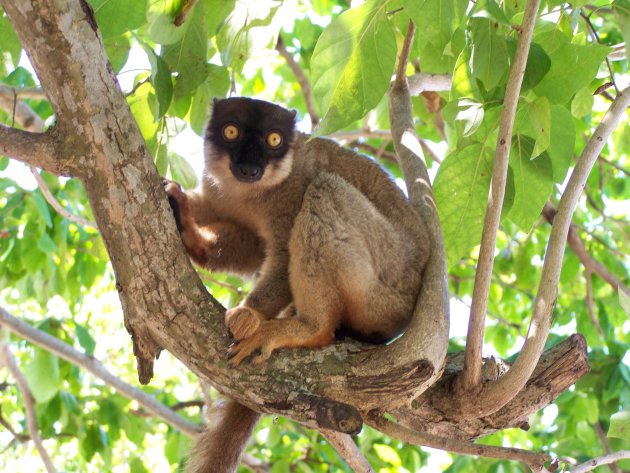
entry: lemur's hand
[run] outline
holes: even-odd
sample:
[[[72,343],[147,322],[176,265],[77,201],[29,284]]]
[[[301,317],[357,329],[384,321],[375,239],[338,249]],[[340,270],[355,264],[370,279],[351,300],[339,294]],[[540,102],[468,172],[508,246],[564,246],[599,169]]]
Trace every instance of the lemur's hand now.
[[[182,222],[182,213],[188,211],[187,197],[179,184],[173,181],[163,178],[162,182],[175,218],[178,229],[181,233],[183,229]]]

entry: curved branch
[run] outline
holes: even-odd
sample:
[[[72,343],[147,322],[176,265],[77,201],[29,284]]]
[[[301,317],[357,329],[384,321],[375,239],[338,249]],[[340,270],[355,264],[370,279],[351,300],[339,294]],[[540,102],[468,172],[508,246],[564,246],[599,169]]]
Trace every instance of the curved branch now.
[[[474,391],[479,389],[481,382],[481,364],[485,319],[493,267],[497,235],[506,187],[512,132],[519,96],[534,27],[540,2],[539,0],[529,0],[526,6],[513,64],[509,76],[501,115],[487,208],[484,223],[472,297],[471,310],[466,343],[465,367],[458,381],[459,387],[466,391]]]
[[[620,279],[615,276],[609,269],[593,258],[586,248],[583,241],[578,234],[575,226],[572,222],[568,231],[567,241],[572,251],[578,258],[584,267],[589,271],[596,274],[612,286],[615,291],[624,290],[630,294],[630,289],[622,283]],[[557,213],[557,210],[547,203],[543,209],[543,215],[548,222],[552,224]]]
[[[37,169],[33,166],[29,166],[32,173],[39,187],[47,202],[62,216],[70,221],[82,226],[98,229],[97,225],[93,222],[71,213],[65,208],[61,204],[52,194],[46,183]]]
[[[459,454],[473,455],[492,458],[525,462],[529,466],[535,471],[541,471],[545,462],[551,460],[548,455],[515,448],[510,448],[476,444],[466,441],[440,437],[414,431],[393,422],[379,415],[373,415],[367,423],[387,435],[405,442],[411,444],[439,449]]]
[[[33,327],[9,313],[4,308],[0,307],[0,325],[19,336],[44,349],[86,370],[126,397],[135,401],[153,415],[161,419],[189,436],[194,436],[203,431],[201,427],[187,420],[165,406],[149,395],[139,389],[128,384],[107,370],[99,361],[76,350],[69,345],[48,334]]]
[[[311,123],[313,130],[317,126],[320,120],[314,105],[312,97],[311,87],[308,79],[301,68],[290,53],[287,50],[281,37],[279,35],[277,43],[276,49],[285,60],[287,64],[291,69],[299,84],[303,94],[308,112],[311,119]]]
[[[26,416],[28,431],[45,466],[48,473],[56,473],[56,469],[48,453],[43,445],[42,439],[39,433],[39,429],[35,405],[35,400],[24,375],[19,368],[7,343],[2,342],[0,345],[0,360],[7,368],[10,374],[15,380],[23,399]],[[2,324],[0,324],[0,338],[2,334]]]
[[[630,450],[622,450],[603,456],[592,459],[585,462],[571,469],[569,473],[585,473],[589,472],[602,465],[607,465],[613,463],[617,461],[626,459],[630,459]]]
[[[548,334],[552,319],[552,314],[556,299],[563,256],[572,216],[589,174],[601,151],[613,130],[624,115],[630,103],[630,86],[620,92],[596,129],[577,162],[559,203],[549,239],[529,330],[524,346],[512,368],[503,376],[496,381],[484,386],[482,393],[477,399],[477,408],[471,410],[479,415],[485,415],[495,412],[512,399],[525,385],[542,353]]]

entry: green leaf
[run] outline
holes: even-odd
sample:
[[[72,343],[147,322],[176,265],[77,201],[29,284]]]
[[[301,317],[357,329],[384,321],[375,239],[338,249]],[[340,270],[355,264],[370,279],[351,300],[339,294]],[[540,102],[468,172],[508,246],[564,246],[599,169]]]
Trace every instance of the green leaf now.
[[[105,39],[120,35],[128,31],[135,30],[146,23],[146,0],[89,0],[102,36]]]
[[[537,158],[540,154],[548,149],[550,143],[551,129],[551,117],[550,104],[547,98],[543,97],[538,97],[532,104],[530,111],[531,124],[534,130],[535,142],[534,148],[532,152],[532,159]]]
[[[179,97],[190,94],[207,78],[207,63],[208,39],[206,30],[204,2],[198,2],[188,14],[188,19],[181,28],[185,29],[181,39],[177,42],[163,47],[160,54],[173,71],[178,73],[174,89],[175,96]]]
[[[104,40],[104,45],[107,55],[114,70],[117,74],[122,69],[128,60],[129,52],[131,47],[130,36],[129,34],[126,34],[109,38]]]
[[[536,36],[536,41],[540,44],[551,59],[551,68],[534,90],[538,95],[547,97],[552,104],[566,104],[576,92],[582,88],[588,86],[595,77],[600,65],[610,50],[609,48],[598,44],[581,45],[571,44],[567,37],[561,31],[556,30],[541,33]]]
[[[152,94],[154,90],[152,84],[148,83],[144,83],[137,88],[134,94],[128,97],[128,102],[131,110],[137,122],[142,135],[146,141],[150,141],[155,135],[158,129],[159,125],[154,119],[149,100],[150,94]]]
[[[371,0],[356,8],[346,11],[333,20],[320,36],[311,59],[314,100],[318,103],[325,115],[315,134],[322,135],[338,130],[361,118],[379,103],[389,86],[394,69],[396,54],[396,43],[393,27],[387,18],[387,2]]]
[[[275,45],[280,28],[280,18],[276,19],[281,3],[268,0],[241,0],[235,3],[234,8],[224,22],[219,28],[216,35],[216,41],[223,65],[232,67],[236,72],[241,72],[246,60],[256,55],[271,45]]]
[[[38,403],[44,403],[52,399],[58,393],[61,386],[61,382],[59,368],[59,359],[50,353],[39,348],[33,348],[34,355],[33,358],[27,365],[24,371],[30,390]]]
[[[172,44],[181,40],[186,30],[185,25],[176,26],[174,22],[176,18],[181,11],[184,2],[181,0],[149,0],[148,7],[146,13],[148,24],[147,33],[150,39],[155,42],[164,45]]]
[[[2,171],[6,170],[10,162],[8,158],[3,156],[0,156],[0,171]]]
[[[77,338],[81,347],[85,350],[86,354],[93,356],[96,342],[89,332],[87,328],[79,324],[75,323],[75,330]]]
[[[612,3],[612,7],[615,18],[623,36],[626,45],[630,44],[630,0],[614,0]]]
[[[495,21],[502,25],[510,26],[510,22],[498,3],[493,0],[480,0],[475,3],[473,7],[473,18],[487,18]]]
[[[607,435],[609,437],[615,438],[619,438],[630,442],[630,411],[626,410],[624,411],[618,412],[612,415],[610,421],[610,426]]]
[[[4,68],[3,76],[5,75],[19,63],[22,48],[20,42],[11,24],[6,16],[0,14],[0,52],[4,52],[9,53],[13,64],[9,66],[4,62],[5,58],[0,54],[0,63]]]
[[[48,254],[46,255],[51,255],[57,250],[57,246],[50,236],[44,232],[37,241],[37,246],[42,252]]]
[[[402,2],[405,10],[416,26],[418,34],[425,38],[442,52],[444,47],[451,41],[453,33],[461,23],[465,15],[468,3],[467,1],[461,0],[446,2],[442,0],[405,0]]]
[[[464,126],[463,133],[464,137],[472,135],[479,127],[483,121],[484,115],[484,110],[482,104],[469,99],[460,99],[457,103],[457,113],[454,120],[463,122]]]
[[[197,177],[192,167],[185,158],[173,152],[170,156],[170,169],[173,180],[181,184],[184,189],[189,189],[194,188],[197,184]]]
[[[571,103],[571,112],[574,117],[578,118],[582,118],[590,114],[593,110],[594,98],[593,93],[586,87],[579,90],[574,97]]]
[[[493,153],[491,149],[475,143],[449,154],[444,160],[438,171],[434,184],[434,190],[444,234],[448,265],[451,266],[464,256],[476,245],[480,242],[492,170]]]
[[[536,86],[550,70],[551,66],[551,59],[540,44],[532,42],[530,48],[527,59],[526,68],[521,87],[521,93],[530,90]],[[517,41],[513,38],[507,38],[507,45],[511,61],[513,61],[517,45]]]
[[[490,19],[484,18],[474,18],[470,20],[472,41],[472,57],[471,70],[473,75],[480,80],[485,86],[486,90],[490,90],[497,86],[508,70],[508,53],[505,38],[496,33],[496,23]]]
[[[194,95],[190,112],[190,123],[191,127],[199,136],[203,136],[203,132],[208,116],[211,100],[216,97],[224,97],[228,92],[230,85],[230,80],[229,73],[226,67],[210,64],[208,66],[208,79],[199,87]]]
[[[234,10],[236,1],[234,0],[205,0],[207,13],[206,18],[207,23],[206,25],[208,36],[215,36],[220,26],[226,19],[230,13]]]
[[[52,227],[52,221],[50,211],[47,203],[44,198],[41,194],[39,190],[31,194],[34,202],[42,218],[45,222],[47,227]]]
[[[168,65],[164,59],[156,54],[145,42],[138,41],[139,44],[146,53],[152,69],[151,78],[154,89],[156,94],[158,107],[154,116],[156,120],[160,119],[167,111],[170,105],[173,93],[173,85],[170,72]]]
[[[545,203],[548,199],[553,189],[553,179],[551,162],[546,152],[532,160],[535,143],[532,138],[517,134],[513,139],[509,165],[513,173],[515,190],[514,201],[511,208],[506,216],[522,230],[526,233],[530,231],[533,224],[539,216]]]
[[[173,464],[177,463],[177,461],[186,456],[190,447],[190,439],[177,431],[169,430],[164,451],[166,457],[169,463]]]
[[[576,138],[576,132],[575,127],[571,113],[564,107],[560,105],[551,105],[551,128],[550,143],[547,152],[552,162],[553,176],[554,182],[559,183],[563,182],[568,169],[572,162]]]
[[[373,444],[373,448],[379,458],[385,462],[395,467],[401,466],[401,461],[399,456],[397,452],[391,446],[383,444]]]
[[[107,437],[105,432],[99,425],[91,424],[86,429],[84,434],[80,440],[80,450],[81,454],[86,461],[90,462],[95,453],[103,452],[107,446]]]

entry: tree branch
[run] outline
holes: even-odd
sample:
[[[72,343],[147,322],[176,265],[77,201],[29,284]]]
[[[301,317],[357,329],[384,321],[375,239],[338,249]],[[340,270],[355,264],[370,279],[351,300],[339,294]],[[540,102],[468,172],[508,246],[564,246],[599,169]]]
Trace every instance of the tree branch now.
[[[545,462],[551,459],[548,455],[515,448],[510,448],[476,444],[460,440],[435,436],[411,430],[387,419],[379,414],[370,417],[367,423],[389,436],[411,444],[439,449],[459,454],[473,455],[491,458],[524,462],[535,471],[541,471]]]
[[[585,462],[571,469],[569,473],[585,473],[589,472],[602,465],[607,465],[613,463],[617,461],[626,459],[630,459],[630,450],[622,450],[603,456],[592,459]]]
[[[411,95],[417,95],[423,92],[443,92],[451,90],[452,80],[452,75],[448,74],[435,74],[417,73],[408,77],[409,89]]]
[[[71,213],[64,207],[61,204],[52,194],[46,183],[37,169],[33,166],[29,166],[30,170],[47,202],[62,216],[70,221],[80,225],[98,230],[97,225],[93,222]]]
[[[599,439],[606,454],[609,455],[613,453],[607,438],[606,434],[603,429],[599,421],[594,423],[594,429],[596,434]],[[611,463],[609,467],[613,473],[621,473],[620,469],[615,463]]]
[[[488,297],[492,275],[496,240],[501,214],[507,179],[508,166],[514,120],[535,22],[540,2],[539,0],[528,0],[525,10],[513,64],[509,76],[501,115],[491,182],[491,186],[483,229],[471,305],[471,310],[466,345],[466,353],[464,370],[458,382],[458,387],[466,391],[474,392],[479,390],[481,382],[481,363],[485,316],[487,309]]]
[[[580,261],[587,271],[596,274],[612,286],[614,290],[624,289],[630,293],[630,289],[626,286],[609,270],[605,266],[594,259],[585,247],[584,243],[578,234],[575,224],[571,223],[569,227],[567,238],[567,242],[570,248]],[[553,224],[557,211],[554,207],[547,203],[543,209],[543,215],[550,224]]]
[[[4,342],[0,342],[0,360],[6,367],[11,375],[15,380],[23,399],[26,416],[28,431],[45,466],[48,473],[56,473],[56,470],[44,446],[39,430],[35,405],[35,400],[29,387],[25,377],[19,368],[14,357],[9,348],[8,343]],[[2,324],[0,324],[0,339],[2,336]]]
[[[19,336],[44,349],[86,370],[126,397],[135,401],[146,410],[189,436],[194,436],[202,431],[201,427],[187,420],[165,406],[149,395],[137,388],[128,384],[110,372],[97,360],[78,351],[54,337],[33,327],[9,313],[4,308],[0,307],[0,325]]]
[[[52,173],[59,175],[71,176],[75,172],[66,160],[57,159],[58,154],[55,138],[51,132],[43,133],[34,133],[13,128],[0,124],[0,155],[4,155],[25,163],[44,169]]]
[[[27,105],[17,98],[20,89],[14,89],[0,85],[0,108],[3,108],[8,114],[14,113],[14,118],[25,130],[37,133],[45,133],[45,125],[42,119]],[[74,215],[64,208],[52,194],[46,183],[34,165],[28,165],[43,195],[50,205],[60,214],[67,219],[79,225],[97,229],[96,224],[79,216]]]
[[[287,64],[291,69],[299,84],[303,94],[308,112],[311,119],[311,123],[313,130],[317,126],[320,120],[314,105],[310,83],[303,70],[287,50],[281,37],[279,35],[277,43],[276,49],[285,60]]]
[[[573,213],[592,167],[610,135],[630,104],[630,86],[619,93],[586,146],[577,162],[559,203],[549,239],[529,331],[522,350],[512,368],[501,378],[484,386],[482,393],[477,399],[478,409],[472,409],[471,413],[476,411],[478,415],[486,415],[501,408],[520,391],[527,381],[540,357],[547,338],[552,319],[552,314],[556,299],[563,256]]]
[[[393,87],[399,88],[408,84],[406,80],[406,69],[415,33],[415,24],[410,20],[408,24],[407,32],[405,37],[400,55],[398,60],[398,64],[394,81]]]
[[[325,429],[319,429],[319,431],[335,449],[353,471],[359,473],[375,473],[368,461],[349,435]]]

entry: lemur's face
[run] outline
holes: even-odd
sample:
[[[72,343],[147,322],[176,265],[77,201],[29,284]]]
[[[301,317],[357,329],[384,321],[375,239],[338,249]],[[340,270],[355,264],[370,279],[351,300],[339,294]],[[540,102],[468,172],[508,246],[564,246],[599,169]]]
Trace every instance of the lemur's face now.
[[[206,169],[223,185],[234,183],[270,187],[280,183],[290,174],[292,166],[292,157],[291,148],[294,136],[295,112],[287,110],[277,105],[263,101],[240,97],[215,101],[210,121],[206,130]]]

